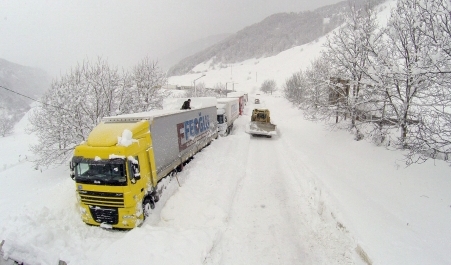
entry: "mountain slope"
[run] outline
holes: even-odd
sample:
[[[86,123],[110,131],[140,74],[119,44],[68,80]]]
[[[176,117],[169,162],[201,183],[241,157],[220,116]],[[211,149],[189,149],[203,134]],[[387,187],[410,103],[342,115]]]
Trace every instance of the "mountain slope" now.
[[[40,69],[19,65],[0,58],[0,86],[6,87],[4,88],[0,88],[0,106],[16,116],[16,119],[22,117],[23,115],[30,107],[31,100],[5,89],[6,88],[26,96],[36,99],[40,97],[48,88],[50,84],[50,79],[46,72]]]
[[[191,56],[202,50],[214,45],[227,38],[232,34],[220,34],[207,37],[193,42],[185,45],[176,50],[169,53],[158,60],[162,69],[167,70],[171,67],[176,64],[183,59],[189,56]]]
[[[278,13],[270,16],[260,22],[247,27],[219,43],[182,60],[168,71],[168,76],[183,75],[191,72],[194,67],[199,64],[211,60],[211,64],[227,64],[239,62],[253,58],[258,58],[272,56],[290,48],[311,42],[329,32],[340,25],[343,21],[344,14],[349,11],[350,5],[347,1],[343,1],[336,4],[327,6],[311,11],[296,13]],[[371,5],[383,2],[383,0],[374,0]],[[359,0],[354,5],[361,6],[363,1]]]

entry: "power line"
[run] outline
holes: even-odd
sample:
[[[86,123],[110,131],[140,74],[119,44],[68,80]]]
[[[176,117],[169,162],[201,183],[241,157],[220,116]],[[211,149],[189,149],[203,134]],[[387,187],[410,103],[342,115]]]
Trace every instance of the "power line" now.
[[[8,91],[16,94],[29,99],[36,102],[56,108],[71,112],[70,110],[62,108],[62,107],[55,106],[47,103],[42,102],[30,97],[17,92],[0,85],[0,88],[2,88]]]

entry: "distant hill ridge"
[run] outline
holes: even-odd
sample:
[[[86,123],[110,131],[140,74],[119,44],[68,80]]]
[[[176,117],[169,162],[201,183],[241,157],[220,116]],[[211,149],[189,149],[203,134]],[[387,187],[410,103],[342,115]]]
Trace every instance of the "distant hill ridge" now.
[[[32,98],[37,99],[49,88],[50,83],[50,79],[47,73],[41,69],[24,66],[14,63],[8,61],[0,58],[0,86],[6,87],[8,89]],[[0,87],[0,108],[8,110],[12,114],[18,119],[27,111],[30,109],[31,100]]]
[[[216,64],[220,63],[224,64],[240,62],[248,59],[272,56],[290,48],[308,43],[324,35],[342,24],[345,13],[349,12],[350,4],[347,0],[338,3],[319,8],[313,11],[306,11],[298,13],[279,13],[271,15],[260,22],[247,27],[236,33],[224,40],[210,47],[184,59],[169,69],[168,76],[184,75],[190,73],[195,66],[212,59],[212,64]],[[367,1],[361,0],[355,0],[356,7],[362,5]],[[383,2],[385,0],[372,0],[371,5]]]

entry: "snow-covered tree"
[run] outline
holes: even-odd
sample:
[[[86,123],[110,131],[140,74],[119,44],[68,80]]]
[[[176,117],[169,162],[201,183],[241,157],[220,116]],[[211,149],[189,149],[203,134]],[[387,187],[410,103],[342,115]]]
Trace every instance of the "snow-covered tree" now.
[[[260,90],[265,93],[268,94],[268,93],[272,94],[277,88],[276,86],[276,82],[273,80],[268,80],[270,79],[263,81],[263,84],[262,82]]]
[[[351,129],[355,128],[358,135],[360,127],[356,125],[357,121],[365,121],[369,107],[371,96],[368,89],[368,77],[365,75],[370,65],[369,51],[368,46],[375,41],[377,25],[375,13],[369,7],[357,9],[355,6],[351,6],[351,11],[346,17],[345,24],[337,30],[332,32],[325,45],[324,58],[328,60],[336,76],[331,77],[330,94],[330,104],[335,105],[337,116],[341,116],[345,119],[350,118],[350,122]]]
[[[427,160],[431,157],[445,159],[451,162],[451,108],[451,93],[449,89],[451,86],[451,20],[450,3],[446,0],[417,0],[412,7],[412,12],[416,18],[416,22],[415,26],[423,37],[425,37],[426,52],[423,52],[419,67],[419,71],[428,79],[429,86],[424,92],[420,94],[420,99],[422,104],[421,111],[418,112],[418,123],[415,127],[410,136],[408,162],[410,163]]]
[[[450,73],[451,43],[450,44],[451,37],[451,2],[448,0],[421,0],[415,7],[415,11],[422,26],[418,29],[432,41],[431,46],[437,49],[437,53],[433,54],[432,59],[437,67],[437,73]]]
[[[216,83],[213,88],[218,94],[217,98],[218,97],[226,97],[227,95],[226,87],[225,84],[221,83]]]
[[[419,1],[403,0],[399,0],[396,7],[392,12],[386,29],[381,40],[384,44],[375,52],[376,60],[376,65],[372,71],[372,78],[378,83],[379,87],[384,87],[388,104],[385,109],[387,120],[395,123],[400,128],[399,143],[402,148],[408,147],[409,143],[409,129],[413,134],[419,121],[419,115],[428,104],[427,98],[433,97],[433,82],[425,73],[432,69],[433,65],[429,59],[431,51],[431,41],[422,34],[421,27],[423,27],[422,23],[414,10],[419,5]]]
[[[306,118],[314,120],[329,120],[336,115],[336,111],[335,106],[331,106],[329,103],[330,85],[330,79],[333,75],[333,70],[328,60],[323,55],[312,62],[311,66],[306,69],[304,73],[308,88],[303,95],[303,101],[300,108],[304,110],[304,114]]]
[[[196,87],[194,91],[194,89],[190,89],[186,90],[185,96],[188,97],[225,97],[223,96],[225,95],[221,94],[221,90],[207,88],[204,82],[198,82],[200,83],[196,83]]]
[[[441,157],[449,160],[451,152],[451,95],[449,88],[451,84],[451,20],[450,3],[445,0],[398,0],[396,8],[392,11],[387,25],[383,28],[377,25],[373,12],[369,9],[354,9],[348,16],[344,25],[328,38],[325,52],[305,71],[294,74],[284,85],[284,94],[292,102],[299,103],[307,118],[337,123],[349,117],[351,128],[355,128],[358,139],[362,133],[362,129],[381,144],[394,129],[399,129],[397,147],[411,150],[407,157],[407,164],[425,160],[431,157]],[[302,87],[303,79],[306,84],[306,90]]]
[[[13,132],[14,124],[15,123],[12,117],[13,116],[9,114],[7,109],[1,108],[0,109],[0,136],[4,137],[9,134]]]
[[[98,124],[103,117],[114,115],[121,110],[122,106],[126,101],[121,101],[120,96],[124,85],[124,81],[117,69],[112,67],[104,60],[100,58],[94,63],[86,61],[78,65],[58,80],[53,81],[51,87],[41,99],[43,104],[30,115],[31,131],[37,134],[39,142],[32,146],[32,151],[38,155],[38,159],[34,162],[38,165],[48,166],[53,163],[63,163],[72,153],[73,148],[81,142],[85,141],[92,128]]]
[[[295,73],[289,78],[288,78],[283,86],[283,93],[285,98],[291,102],[296,106],[300,107],[304,100],[305,95],[308,88],[308,84],[303,71],[298,71],[300,72]]]
[[[134,112],[139,112],[162,108],[162,100],[169,94],[163,90],[162,87],[166,82],[166,75],[159,66],[157,62],[153,61],[146,57],[137,65],[133,69],[131,76],[132,87],[129,94],[132,107],[130,105]]]

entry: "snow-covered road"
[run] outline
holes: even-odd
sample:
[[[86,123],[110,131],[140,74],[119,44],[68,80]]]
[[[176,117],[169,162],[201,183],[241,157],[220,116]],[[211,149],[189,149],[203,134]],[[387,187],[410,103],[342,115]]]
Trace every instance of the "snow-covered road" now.
[[[159,225],[187,229],[193,227],[214,229],[216,231],[212,245],[205,258],[205,264],[353,264],[355,257],[355,246],[348,234],[337,226],[334,220],[322,217],[324,202],[317,199],[317,190],[310,178],[309,172],[302,160],[296,158],[302,155],[302,150],[293,149],[289,140],[283,140],[283,135],[270,138],[252,137],[244,132],[245,124],[251,119],[247,114],[237,120],[232,134],[215,142],[215,147],[204,151],[187,167],[186,178],[182,188],[168,201],[161,214],[162,220]],[[277,109],[283,109],[277,104],[287,104],[284,100],[276,98],[268,98],[267,107],[271,108],[274,117],[278,116]],[[291,119],[281,119],[278,131],[290,130],[296,116]],[[249,113],[253,107],[251,103],[245,113]]]

